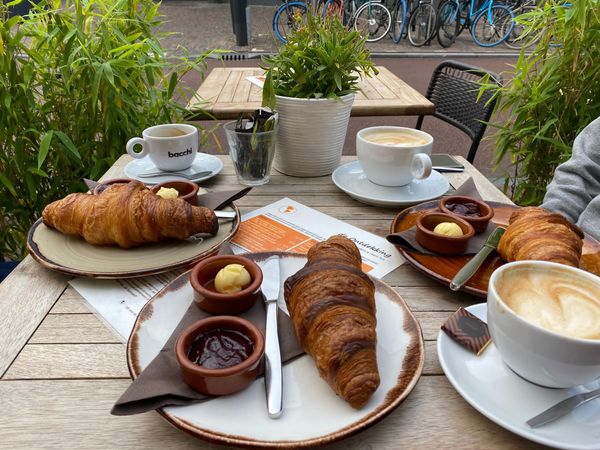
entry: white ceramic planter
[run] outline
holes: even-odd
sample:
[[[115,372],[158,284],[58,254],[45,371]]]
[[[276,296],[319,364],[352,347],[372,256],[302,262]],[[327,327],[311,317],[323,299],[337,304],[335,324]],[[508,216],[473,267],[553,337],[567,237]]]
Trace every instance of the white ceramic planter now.
[[[276,109],[279,114],[279,126],[277,147],[274,162],[275,169],[287,175],[305,177],[321,176],[331,174],[340,162],[351,110],[354,99],[354,94],[349,94],[337,99],[307,99],[276,96]]]

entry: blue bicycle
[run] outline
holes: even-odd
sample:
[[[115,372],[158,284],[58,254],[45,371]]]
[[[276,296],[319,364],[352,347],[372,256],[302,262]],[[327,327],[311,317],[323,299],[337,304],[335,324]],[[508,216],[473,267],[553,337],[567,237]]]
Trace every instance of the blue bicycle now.
[[[437,35],[439,44],[445,48],[451,46],[463,29],[469,29],[473,40],[478,45],[484,47],[491,47],[496,46],[503,42],[511,35],[514,25],[514,14],[509,6],[501,4],[495,4],[493,0],[486,0],[477,8],[474,0],[443,0],[438,9],[438,16]]]

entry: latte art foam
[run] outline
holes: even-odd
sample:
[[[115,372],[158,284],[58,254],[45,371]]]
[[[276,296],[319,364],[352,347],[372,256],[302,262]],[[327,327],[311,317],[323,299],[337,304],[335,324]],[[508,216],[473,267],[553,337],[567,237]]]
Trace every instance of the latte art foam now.
[[[562,335],[578,338],[589,339],[600,339],[600,282],[595,282],[575,276],[568,272],[557,269],[548,269],[542,272],[538,269],[523,268],[505,273],[496,283],[496,289],[501,299],[518,315],[524,319],[546,329]]]

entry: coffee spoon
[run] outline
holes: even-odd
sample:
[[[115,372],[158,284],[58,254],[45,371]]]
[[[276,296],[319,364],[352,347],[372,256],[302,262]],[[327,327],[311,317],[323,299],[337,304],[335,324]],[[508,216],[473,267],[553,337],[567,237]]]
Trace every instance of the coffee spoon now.
[[[558,419],[559,418],[564,416],[583,404],[600,397],[600,389],[596,389],[592,391],[575,395],[560,402],[534,417],[526,422],[531,428],[536,428]]]

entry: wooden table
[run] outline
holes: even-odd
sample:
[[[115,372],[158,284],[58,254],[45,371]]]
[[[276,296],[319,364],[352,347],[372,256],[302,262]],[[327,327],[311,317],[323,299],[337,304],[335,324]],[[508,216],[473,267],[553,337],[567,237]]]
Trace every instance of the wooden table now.
[[[262,89],[246,80],[246,76],[262,75],[265,71],[257,67],[249,67],[227,68],[223,67],[213,69],[198,89],[194,98],[190,100],[186,108],[196,114],[195,118],[210,117],[217,119],[237,119],[240,112],[248,113],[260,108],[262,101]],[[383,66],[378,66],[379,74],[373,77],[362,79],[359,83],[361,91],[357,92],[351,114],[353,116],[419,115],[424,114],[432,114],[436,107],[422,95]]]
[[[69,277],[47,270],[28,256],[0,286],[0,448],[12,449],[53,448],[210,449],[222,447],[196,439],[176,429],[154,412],[128,417],[116,417],[109,414],[112,404],[130,383],[124,345],[88,308],[80,296],[67,284]],[[384,278],[407,302],[421,323],[425,341],[426,359],[423,374],[414,390],[398,408],[378,424],[352,437],[328,446],[332,449],[432,448],[441,446],[446,449],[485,448],[540,448],[535,444],[527,441],[494,424],[467,404],[456,392],[444,376],[436,355],[435,340],[441,324],[457,308],[482,301],[464,294],[455,293],[425,277],[405,264]],[[358,203],[337,189],[329,177],[313,178],[294,178],[274,173],[269,184],[255,189],[237,203],[244,213],[287,196],[332,216],[379,235],[385,235],[396,211]],[[459,157],[466,169],[464,173],[446,174],[452,185],[459,186],[472,175],[484,199],[505,202],[510,201],[464,159]],[[225,167],[222,174],[207,183],[205,187],[217,189],[237,184],[229,157],[223,157]],[[125,155],[110,169],[104,178],[120,177],[129,158]]]

